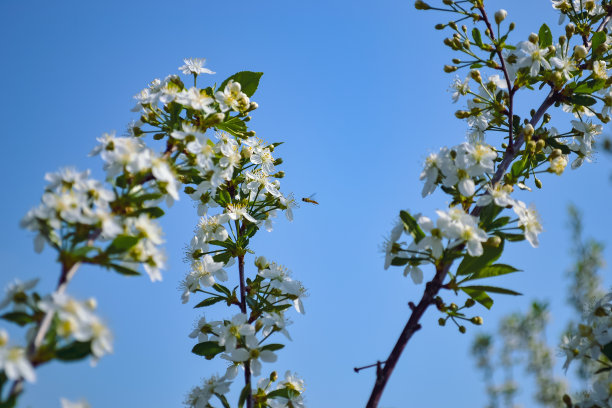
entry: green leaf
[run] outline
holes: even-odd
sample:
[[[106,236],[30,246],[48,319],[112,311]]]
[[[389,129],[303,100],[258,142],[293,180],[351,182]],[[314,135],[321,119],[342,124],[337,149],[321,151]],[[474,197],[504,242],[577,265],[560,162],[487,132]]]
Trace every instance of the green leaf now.
[[[228,296],[231,296],[231,294],[230,290],[226,287],[217,283],[215,283],[212,287],[218,292],[222,293]]]
[[[404,228],[413,236],[416,243],[418,243],[421,239],[425,237],[425,234],[420,227],[414,218],[406,211],[401,210],[400,213],[400,217],[404,224]]]
[[[86,257],[86,255],[90,252],[94,250],[97,250],[98,248],[90,246],[84,246],[72,251],[72,255],[76,256],[77,257]]]
[[[570,102],[576,105],[585,106],[591,106],[595,104],[597,102],[595,98],[586,95],[580,94],[576,94],[568,98]]]
[[[472,31],[472,36],[474,40],[474,42],[477,46],[482,47],[483,45],[481,34],[478,28],[474,27]]]
[[[539,42],[540,48],[544,48],[548,47],[553,44],[553,37],[550,28],[545,24],[543,24],[540,29],[538,34],[539,38]]]
[[[238,137],[242,137],[247,130],[247,126],[242,120],[237,117],[231,117],[230,119],[224,122],[215,125],[214,127],[220,130],[225,131],[233,135]]]
[[[250,384],[246,384],[243,388],[240,394],[238,404],[238,408],[243,408],[247,397],[249,392]]]
[[[218,393],[214,393],[215,396],[220,400],[223,405],[224,408],[231,408],[229,403],[224,395]]]
[[[580,93],[591,94],[599,90],[604,88],[607,80],[601,79],[590,79],[578,85],[574,90],[575,93]]]
[[[268,399],[269,398],[276,398],[280,397],[289,399],[299,395],[299,392],[293,389],[287,387],[283,387],[285,388],[278,389],[271,392],[267,394]]]
[[[409,262],[410,258],[396,257],[391,260],[391,265],[394,266],[403,266],[407,264]]]
[[[213,358],[218,354],[225,351],[225,347],[220,345],[215,341],[207,341],[195,345],[192,349],[192,353],[202,356],[209,360]]]
[[[460,289],[464,292],[474,300],[489,309],[493,306],[493,301],[484,291],[470,288],[468,287],[461,287]]]
[[[597,52],[598,47],[606,42],[606,34],[602,31],[600,31],[595,33],[592,37],[592,42],[591,49],[593,50],[593,54]]]
[[[20,326],[24,326],[30,323],[34,322],[33,317],[24,312],[11,312],[1,315],[0,318],[15,323]]]
[[[480,223],[481,227],[486,228],[504,208],[498,206],[493,203],[492,202],[481,210],[479,218],[480,218]]]
[[[500,228],[504,226],[510,221],[510,217],[505,216],[497,219],[487,226],[487,231]]]
[[[282,344],[278,344],[273,343],[269,344],[268,344],[262,347],[261,346],[261,350],[277,351],[285,347],[286,346]]]
[[[203,307],[210,306],[222,301],[226,299],[223,297],[215,296],[217,297],[210,297],[206,299],[194,306],[194,308],[198,308]]]
[[[223,91],[228,82],[232,80],[241,84],[241,91],[250,97],[254,94],[258,87],[260,79],[263,74],[262,72],[241,71],[231,76],[222,82],[218,89],[221,91]]]
[[[225,206],[230,203],[231,203],[231,197],[228,191],[226,190],[220,190],[219,195],[219,200],[220,200],[219,204],[223,205],[221,206]]]
[[[494,233],[501,238],[510,242],[519,242],[525,240],[525,238],[524,234],[520,234],[506,233],[498,231]]]
[[[493,286],[479,285],[474,285],[472,286],[467,286],[461,287],[462,290],[467,289],[471,290],[484,291],[495,293],[511,295],[518,296],[522,296],[522,294],[508,289]]]
[[[511,170],[510,174],[512,178],[512,179],[516,180],[520,177],[524,170],[527,164],[527,160],[528,156],[526,155],[525,154],[525,158],[521,160],[514,162],[511,168]]]
[[[127,276],[138,276],[142,274],[139,272],[123,266],[115,264],[110,264],[107,266],[113,269],[120,274]]]
[[[557,148],[561,150],[563,154],[570,154],[571,152],[570,148],[566,145],[562,143],[559,143],[555,138],[551,137],[547,138],[546,139],[546,144],[551,146],[553,148]]]
[[[609,343],[603,347],[602,351],[605,356],[611,361],[612,361],[612,342]]]
[[[146,213],[150,218],[154,219],[162,217],[165,213],[161,208],[157,207],[146,207],[148,208],[143,208],[135,212],[134,215],[138,215],[144,213]]]
[[[137,244],[140,238],[132,236],[126,235],[119,235],[114,239],[106,250],[107,253],[111,254],[125,252]]]
[[[56,358],[63,361],[74,361],[82,359],[88,356],[91,352],[91,341],[85,342],[75,341],[55,351]]]
[[[508,274],[521,271],[511,266],[504,264],[495,264],[486,267],[482,269],[477,273],[472,275],[469,280],[480,279],[497,276]]]
[[[486,245],[483,245],[483,254],[479,257],[473,257],[468,254],[465,255],[455,274],[462,275],[475,274],[479,272],[484,268],[492,264],[501,256],[504,247],[504,243],[503,239],[499,246],[495,247]]]

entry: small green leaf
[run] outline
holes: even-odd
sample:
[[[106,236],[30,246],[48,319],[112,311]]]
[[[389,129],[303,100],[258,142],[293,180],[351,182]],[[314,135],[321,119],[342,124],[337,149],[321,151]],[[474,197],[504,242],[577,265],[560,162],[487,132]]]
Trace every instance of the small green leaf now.
[[[468,287],[461,287],[460,289],[477,302],[489,309],[493,306],[493,301],[484,291],[470,288]]]
[[[77,257],[86,257],[86,255],[90,252],[94,250],[97,250],[98,248],[90,246],[86,246],[78,248],[76,250],[72,251],[72,255],[76,256]]]
[[[508,289],[498,287],[482,285],[472,285],[474,286],[469,286],[461,287],[462,290],[466,289],[473,290],[481,291],[485,291],[493,293],[504,294],[518,296],[522,296],[522,294]]]
[[[600,31],[595,33],[592,37],[592,43],[591,48],[594,54],[595,52],[596,54],[598,47],[606,42],[606,34],[602,31]]]
[[[400,217],[404,224],[404,228],[413,236],[416,243],[418,243],[421,239],[425,237],[425,234],[420,227],[416,221],[414,217],[413,217],[406,211],[401,210],[400,213]]]
[[[155,219],[162,217],[165,213],[161,208],[157,207],[146,207],[148,208],[143,208],[135,212],[134,215],[138,215],[144,213],[146,213],[150,218]]]
[[[410,258],[409,258],[396,257],[391,260],[391,265],[396,266],[403,266],[407,264],[409,262]]]
[[[22,312],[10,312],[2,315],[0,317],[1,318],[8,321],[15,323],[20,326],[24,326],[30,323],[34,322],[34,320],[31,316],[26,313]]]
[[[75,341],[55,351],[56,358],[63,361],[74,361],[82,359],[88,356],[91,352],[91,341],[85,342]]]
[[[107,253],[111,254],[125,252],[137,244],[139,240],[139,237],[124,235],[119,235],[114,239],[106,250]]]
[[[557,148],[561,150],[563,154],[570,154],[571,152],[570,148],[566,145],[558,142],[555,138],[551,137],[547,138],[546,139],[546,144],[549,145],[553,148]]]
[[[612,361],[612,342],[609,343],[603,347],[602,351],[605,356],[611,361]]]
[[[591,106],[595,104],[597,102],[595,98],[582,94],[576,94],[569,98],[570,102],[576,105],[585,106]]]
[[[231,197],[228,191],[226,190],[220,190],[219,194],[220,204],[224,206],[225,206],[230,203],[231,203]]]
[[[478,28],[474,27],[472,31],[472,36],[474,40],[474,42],[477,46],[482,47],[483,45],[481,34]]]
[[[286,346],[282,344],[278,344],[273,343],[269,344],[268,344],[262,347],[261,346],[261,350],[277,351],[285,347]]]
[[[550,28],[545,24],[543,24],[540,29],[538,34],[539,38],[539,44],[540,48],[544,48],[548,47],[553,44],[553,37]]]
[[[469,280],[480,279],[497,276],[508,274],[521,271],[511,266],[504,264],[495,264],[486,267],[482,269],[477,273],[471,276]]]
[[[246,384],[243,388],[240,394],[238,404],[238,408],[243,408],[246,401],[246,399],[248,395],[250,387],[250,384]]]
[[[488,225],[486,230],[489,231],[491,230],[500,228],[504,226],[510,221],[510,217],[505,216],[499,218],[495,220],[489,225]]]
[[[198,308],[203,307],[210,306],[217,303],[222,301],[226,299],[223,297],[215,296],[217,297],[210,297],[206,299],[194,306],[194,308]]]
[[[501,238],[510,242],[519,242],[525,240],[525,238],[524,234],[520,234],[506,233],[498,231],[494,233]]]
[[[110,264],[107,266],[113,269],[120,274],[127,276],[138,276],[142,274],[139,272],[123,266],[115,264]]]
[[[212,287],[218,292],[222,293],[228,296],[231,296],[231,294],[230,290],[226,287],[217,283],[215,283]]]
[[[487,245],[483,245],[483,254],[479,257],[473,257],[468,254],[465,255],[455,274],[460,275],[476,274],[484,268],[492,264],[501,256],[504,247],[504,243],[503,239],[499,246],[495,247]]]
[[[575,93],[580,93],[591,94],[599,90],[604,88],[607,80],[601,79],[591,79],[584,82],[577,86],[574,90]]]
[[[240,83],[241,87],[241,91],[250,97],[254,94],[258,87],[260,79],[263,74],[262,72],[241,71],[231,76],[222,82],[218,89],[222,92],[225,88],[225,87],[230,80]]]
[[[231,408],[229,403],[224,395],[218,393],[214,393],[214,394],[221,402],[224,408]]]
[[[225,347],[220,345],[215,341],[207,341],[195,345],[192,349],[192,353],[202,356],[209,360],[213,358],[218,354],[225,351]]]
[[[214,127],[220,130],[225,131],[233,135],[238,137],[242,137],[247,130],[247,126],[240,118],[236,117],[231,117],[230,119],[224,122],[215,125]]]

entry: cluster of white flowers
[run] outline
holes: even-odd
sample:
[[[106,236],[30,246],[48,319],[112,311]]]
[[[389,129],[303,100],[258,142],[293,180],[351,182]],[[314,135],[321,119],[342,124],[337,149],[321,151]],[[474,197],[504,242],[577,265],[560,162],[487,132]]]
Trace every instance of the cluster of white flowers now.
[[[601,362],[603,368],[609,368],[597,374],[593,373],[596,378],[592,386],[592,390],[582,396],[582,400],[576,404],[582,408],[590,408],[594,406],[605,407],[612,407],[612,373],[609,369],[612,365],[604,362],[603,354],[605,354],[609,362],[612,352],[612,293],[608,293],[587,307],[583,317],[583,323],[578,326],[577,332],[568,337],[564,337],[560,347],[566,358],[563,368],[567,369],[574,359],[588,359]],[[607,353],[603,352],[605,347]]]
[[[73,339],[80,342],[91,342],[91,350],[93,357],[92,364],[104,355],[113,352],[112,341],[112,334],[108,328],[94,312],[97,306],[95,299],[91,298],[86,301],[78,301],[65,294],[55,293],[39,301],[38,305],[41,310],[47,313],[54,313],[59,321],[57,329],[57,334],[65,339]]]
[[[184,403],[187,406],[191,408],[206,408],[211,406],[209,403],[210,399],[216,394],[222,395],[229,392],[231,381],[228,381],[225,376],[221,377],[214,375],[209,378],[202,381],[202,385],[194,387],[185,398]]]
[[[270,288],[278,290],[278,293],[274,292],[270,293],[270,303],[281,305],[285,303],[292,303],[298,313],[304,313],[304,309],[302,300],[306,295],[306,290],[300,281],[291,279],[291,271],[281,265],[271,262],[264,268],[260,270],[258,274],[262,277],[270,280]],[[260,257],[257,262],[260,263],[266,263],[265,258]],[[287,298],[287,294],[294,298],[292,300]]]
[[[25,379],[26,381],[33,382],[37,379],[33,368],[27,356],[25,348],[18,346],[9,345],[9,334],[4,330],[0,328],[0,369],[4,372],[8,379],[13,380]]]

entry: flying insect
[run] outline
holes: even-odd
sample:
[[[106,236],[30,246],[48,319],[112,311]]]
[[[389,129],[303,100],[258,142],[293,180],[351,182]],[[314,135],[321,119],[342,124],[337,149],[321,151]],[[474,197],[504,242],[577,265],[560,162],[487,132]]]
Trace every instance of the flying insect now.
[[[316,193],[315,193],[306,198],[306,197],[301,199],[303,200],[301,201],[317,205],[319,205],[319,203],[313,199]]]

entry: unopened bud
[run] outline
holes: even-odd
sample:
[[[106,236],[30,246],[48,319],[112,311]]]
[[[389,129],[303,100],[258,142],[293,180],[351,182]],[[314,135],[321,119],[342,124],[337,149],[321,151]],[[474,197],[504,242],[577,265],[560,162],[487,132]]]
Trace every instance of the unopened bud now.
[[[204,123],[205,126],[209,126],[221,123],[225,119],[225,115],[222,113],[214,113],[216,114],[209,115],[205,118]]]
[[[486,242],[487,246],[498,248],[502,241],[500,237],[498,236],[492,236],[488,238]]]
[[[526,144],[526,150],[529,152],[534,152],[535,150],[536,145],[535,141],[531,140]]]
[[[453,0],[443,0],[443,4],[447,5],[451,5],[455,3],[454,2]]]
[[[543,117],[543,122],[544,124],[548,123],[551,119],[551,115],[549,113],[545,113]]]
[[[494,15],[495,20],[497,24],[500,24],[507,16],[507,11],[503,9],[499,9]]]
[[[455,311],[459,308],[458,307],[455,303],[451,303],[449,306],[449,308],[451,311]]]
[[[539,40],[539,36],[537,34],[533,33],[531,33],[528,38],[529,41],[534,44],[538,44]]]
[[[475,316],[470,319],[471,322],[476,325],[481,325],[483,324],[483,320],[482,317],[478,316]]]
[[[431,8],[428,4],[420,0],[416,0],[414,5],[416,9],[421,10],[427,10]]]
[[[97,302],[95,298],[91,297],[92,298],[87,299],[85,303],[87,307],[91,310],[95,310],[97,307]]]
[[[447,321],[443,318],[439,318],[438,323],[441,326],[445,326],[446,322]]]
[[[468,298],[465,303],[465,307],[468,308],[469,308],[475,305],[475,301],[471,298]]]
[[[269,264],[268,263],[267,259],[263,256],[260,256],[255,259],[255,266],[259,269],[257,270],[262,270],[267,268]]]
[[[466,330],[465,326],[459,326],[459,331],[463,334],[467,333],[466,332]]]
[[[591,12],[595,7],[595,2],[592,0],[588,0],[584,3],[584,7],[586,11]]]
[[[248,107],[246,111],[248,112],[251,111],[258,109],[259,105],[255,102],[250,102]]]
[[[574,47],[574,57],[579,60],[580,59],[584,59],[587,55],[588,54],[587,50],[584,46],[580,45]]]
[[[479,83],[483,82],[482,81],[482,78],[480,72],[476,69],[474,69],[470,71],[470,77],[475,81]]]
[[[535,186],[539,189],[543,188],[542,187],[542,183],[540,179],[536,178],[535,179]]]
[[[534,132],[534,130],[533,126],[529,123],[527,123],[524,127],[523,131],[525,139],[526,140],[530,140],[531,136],[533,136]]]
[[[447,26],[444,24],[437,24],[433,27],[437,30],[441,30],[445,28]]]
[[[575,31],[575,25],[572,23],[570,23],[565,27],[566,35],[569,39],[570,38],[572,37]]]
[[[276,371],[273,371],[270,375],[269,380],[270,378],[270,381],[274,382],[278,379],[278,375]]]
[[[135,126],[131,128],[132,134],[137,137],[143,134],[143,132],[140,127]]]
[[[261,330],[261,329],[263,326],[263,321],[262,323],[261,319],[258,319],[255,323],[255,330],[257,331]]]
[[[552,159],[554,159],[561,156],[562,154],[562,153],[561,149],[556,148],[551,152],[550,157]]]
[[[543,150],[546,145],[546,144],[545,140],[541,139],[539,139],[536,144],[536,151],[538,152]]]
[[[280,179],[285,177],[285,173],[284,171],[280,171],[272,175],[272,177]]]
[[[454,21],[450,21],[448,24],[448,26],[454,30],[457,30],[458,28],[458,27]]]
[[[470,113],[467,111],[463,110],[459,110],[455,112],[455,116],[459,119],[464,119],[470,116]]]
[[[443,72],[450,73],[455,71],[459,68],[457,66],[449,65],[445,65],[443,69],[445,71]]]
[[[510,31],[514,30],[515,26],[515,23],[513,22],[511,22],[509,26],[509,31]]]
[[[252,131],[248,131],[244,133],[246,135],[244,136],[251,137],[256,135],[256,132],[251,130]]]

